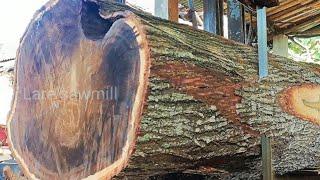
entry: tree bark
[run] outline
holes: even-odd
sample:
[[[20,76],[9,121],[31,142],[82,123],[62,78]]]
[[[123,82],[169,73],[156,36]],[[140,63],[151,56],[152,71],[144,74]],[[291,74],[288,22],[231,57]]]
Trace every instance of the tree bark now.
[[[225,178],[246,178],[260,179],[261,168],[260,135],[265,134],[273,138],[273,164],[277,174],[283,174],[310,167],[320,165],[319,99],[320,93],[320,65],[296,62],[282,57],[270,55],[269,76],[263,80],[258,78],[258,57],[256,49],[183,25],[156,18],[126,6],[102,1],[78,1],[57,0],[50,3],[39,14],[40,18],[33,20],[22,40],[17,60],[16,92],[8,127],[11,148],[28,176],[58,179],[84,178],[90,175],[101,178],[110,178],[117,173],[129,162],[128,167],[116,178],[143,179],[176,172],[193,174],[216,175]],[[75,116],[74,113],[84,109],[57,106],[54,110],[39,118],[39,114],[45,113],[45,105],[35,100],[36,110],[32,111],[23,110],[33,105],[23,103],[20,96],[22,87],[69,87],[57,79],[69,77],[69,69],[79,62],[83,63],[81,67],[75,66],[77,81],[71,80],[67,82],[86,86],[101,79],[103,83],[109,83],[118,76],[125,77],[129,85],[124,87],[127,91],[121,97],[132,98],[138,96],[133,89],[148,84],[148,92],[132,100],[132,105],[143,109],[142,121],[138,112],[131,118],[120,118],[118,127],[126,127],[120,123],[135,122],[131,130],[120,129],[118,135],[114,136],[108,131],[102,133],[106,139],[98,140],[93,138],[104,124],[110,129],[115,127],[108,125],[110,113],[106,107],[105,113],[95,112],[96,105],[88,106],[92,116]],[[91,67],[95,62],[108,63],[107,67],[122,66],[123,58],[136,62],[146,62],[140,68],[126,67],[133,71],[115,71],[111,68]],[[106,144],[110,137],[123,138],[130,146]],[[72,156],[73,160],[85,159],[89,154],[99,157],[81,161],[76,165],[68,162],[68,157]],[[52,117],[60,115],[63,120],[71,115],[70,127],[62,126],[66,122]],[[131,54],[119,55],[131,48],[143,55],[138,57]],[[96,45],[105,39],[110,45],[96,51]],[[107,152],[111,149],[117,149],[119,154],[115,157]],[[119,109],[119,115],[128,114],[124,107]],[[97,74],[96,78],[84,72],[92,70]],[[65,63],[65,68],[56,67],[56,62]],[[82,133],[71,141],[74,134],[71,130]],[[134,153],[129,157],[139,133]],[[52,162],[52,168],[48,171],[46,163]],[[83,126],[75,127],[75,121],[79,121]],[[129,79],[136,74],[140,74],[138,79]],[[38,158],[35,154],[49,151]],[[54,158],[54,152],[58,152],[58,160]],[[84,31],[84,36],[79,36],[78,31]],[[69,109],[72,114],[62,114]],[[106,103],[96,101],[97,106]],[[94,83],[93,88],[102,88]],[[122,160],[120,164],[116,163],[117,158]],[[83,154],[79,152],[81,148],[85,149]],[[81,41],[71,41],[80,37]],[[113,156],[114,161],[106,161]],[[109,55],[109,59],[100,54]],[[78,142],[85,142],[81,147]],[[103,169],[111,169],[108,173]],[[71,7],[76,10],[70,12]],[[61,161],[63,165],[57,166]],[[47,139],[52,136],[57,138]]]

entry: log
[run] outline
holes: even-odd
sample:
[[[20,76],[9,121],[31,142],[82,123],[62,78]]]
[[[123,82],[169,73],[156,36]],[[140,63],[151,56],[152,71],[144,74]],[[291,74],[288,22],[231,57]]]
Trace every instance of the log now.
[[[35,15],[21,41],[17,57],[15,80],[15,94],[8,122],[9,143],[14,155],[27,176],[33,179],[110,179],[117,174],[117,178],[142,179],[161,176],[170,173],[184,173],[227,178],[260,179],[261,173],[261,151],[260,136],[265,134],[272,138],[273,163],[276,174],[284,174],[306,168],[314,167],[320,164],[319,98],[320,92],[320,66],[291,60],[278,56],[270,55],[269,76],[261,80],[258,76],[258,60],[257,49],[202,31],[154,17],[124,5],[98,0],[87,1],[77,0],[52,0]],[[85,99],[77,93],[72,96],[56,96],[56,92],[98,92],[113,89],[112,94],[106,98],[101,99],[94,96]]]

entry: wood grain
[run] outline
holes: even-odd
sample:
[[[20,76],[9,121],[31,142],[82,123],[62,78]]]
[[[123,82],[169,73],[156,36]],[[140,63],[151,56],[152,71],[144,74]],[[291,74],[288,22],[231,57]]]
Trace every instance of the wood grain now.
[[[320,125],[320,87],[319,85],[309,84],[304,84],[297,86],[293,86],[283,91],[280,96],[279,101],[283,109],[292,115],[300,117],[300,118]]]
[[[17,59],[17,67],[15,91],[15,98],[9,122],[10,144],[17,159],[31,178],[44,179],[79,179],[88,177],[97,178],[111,177],[122,169],[126,164],[135,142],[136,134],[141,115],[147,81],[149,60],[143,31],[139,26],[139,22],[130,14],[118,14],[105,19],[99,15],[99,7],[92,2],[61,0],[49,2],[30,24],[21,42]]]

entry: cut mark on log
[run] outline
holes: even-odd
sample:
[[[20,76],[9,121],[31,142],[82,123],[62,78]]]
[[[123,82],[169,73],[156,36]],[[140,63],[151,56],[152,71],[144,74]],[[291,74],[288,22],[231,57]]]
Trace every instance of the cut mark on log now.
[[[315,102],[311,102],[303,99],[303,102],[306,106],[314,109],[320,111],[320,97],[319,95],[319,100],[318,100]]]
[[[288,113],[304,120],[306,120],[316,124],[320,125],[320,85],[310,84],[303,84],[301,85],[293,86],[286,89],[281,92],[279,96],[279,103],[282,108]]]
[[[240,118],[237,113],[236,105],[241,102],[241,97],[236,95],[235,91],[241,88],[242,84],[234,82],[225,75],[214,71],[203,68],[200,68],[194,65],[186,63],[175,61],[165,62],[165,65],[159,63],[155,66],[156,62],[154,64],[151,69],[151,73],[156,75],[161,78],[170,82],[176,89],[194,97],[194,98],[203,102],[209,105],[215,105],[224,117],[234,123],[238,126],[245,132],[256,136],[259,135],[259,132],[254,131],[251,127],[240,122]]]
[[[126,165],[134,148],[147,89],[150,65],[149,50],[145,33],[135,15],[127,12],[120,12],[103,19],[98,15],[99,7],[92,2],[77,0],[59,0],[49,3],[51,7],[45,8],[30,24],[21,42],[17,58],[17,68],[14,99],[8,122],[8,129],[9,143],[13,153],[26,175],[33,179],[81,179],[85,178],[98,179],[108,179],[120,172]]]

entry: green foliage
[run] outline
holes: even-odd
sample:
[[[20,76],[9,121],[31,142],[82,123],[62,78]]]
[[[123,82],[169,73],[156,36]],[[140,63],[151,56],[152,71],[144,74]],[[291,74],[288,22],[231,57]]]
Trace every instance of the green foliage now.
[[[320,62],[320,37],[315,37],[311,38],[294,38],[290,39],[289,44],[289,52],[291,57],[299,61],[314,62]]]

